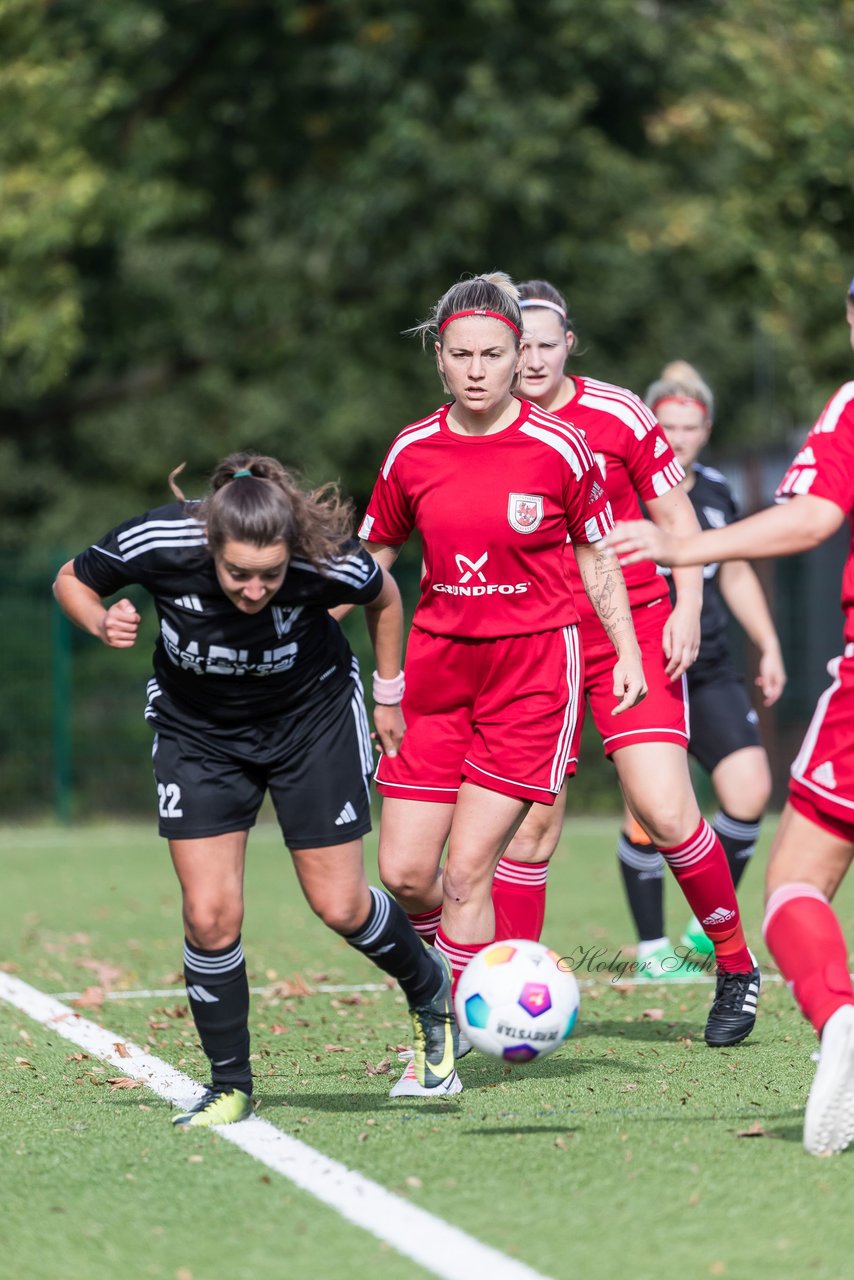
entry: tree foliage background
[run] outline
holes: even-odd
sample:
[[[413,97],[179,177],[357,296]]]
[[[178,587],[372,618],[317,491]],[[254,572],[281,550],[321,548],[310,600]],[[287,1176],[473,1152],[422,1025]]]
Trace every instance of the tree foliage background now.
[[[548,276],[568,294],[581,338],[579,369],[642,389],[668,358],[697,361],[719,393],[718,443],[762,444],[810,421],[847,367],[840,301],[854,267],[854,167],[847,51],[854,36],[853,0],[598,0],[467,0],[335,0],[117,0],[94,6],[75,0],[2,0],[0,94],[0,538],[4,547],[81,546],[119,519],[164,498],[166,471],[183,459],[195,492],[219,455],[242,445],[272,451],[320,480],[336,477],[361,502],[390,435],[441,399],[431,357],[401,335],[461,273],[501,267],[517,277]]]

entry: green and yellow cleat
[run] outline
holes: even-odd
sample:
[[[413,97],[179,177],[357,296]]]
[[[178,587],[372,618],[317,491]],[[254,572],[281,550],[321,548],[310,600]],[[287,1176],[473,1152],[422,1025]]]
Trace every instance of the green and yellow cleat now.
[[[214,1086],[207,1086],[204,1093],[188,1111],[173,1117],[172,1124],[177,1127],[209,1127],[236,1123],[249,1117],[253,1110],[251,1097],[239,1089],[224,1089]]]
[[[455,1069],[455,1059],[459,1050],[459,1036],[454,1013],[451,993],[452,973],[447,959],[434,948],[430,948],[431,958],[441,972],[441,984],[436,994],[427,1006],[410,1009],[414,1036],[414,1054],[402,1077],[392,1089],[390,1096],[434,1096],[457,1093],[463,1088]]]

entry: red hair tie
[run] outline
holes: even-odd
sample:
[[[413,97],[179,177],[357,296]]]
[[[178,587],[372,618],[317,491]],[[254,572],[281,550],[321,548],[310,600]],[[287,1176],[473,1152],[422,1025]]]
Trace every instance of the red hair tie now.
[[[508,318],[502,314],[491,310],[480,308],[474,309],[462,310],[451,314],[440,326],[438,332],[441,335],[446,327],[453,321],[459,318],[470,316],[483,316],[496,319],[502,322],[512,329],[518,337],[522,337],[519,328]]]

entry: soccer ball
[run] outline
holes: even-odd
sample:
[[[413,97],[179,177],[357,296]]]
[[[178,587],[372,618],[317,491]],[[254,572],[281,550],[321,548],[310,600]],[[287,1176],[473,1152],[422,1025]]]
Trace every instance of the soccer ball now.
[[[572,972],[561,964],[558,954],[539,942],[515,939],[494,942],[477,953],[462,973],[455,993],[455,1007],[459,1027],[481,1052],[513,1062],[526,1062],[550,1054],[566,1040],[575,1026],[580,1000],[578,985]]]

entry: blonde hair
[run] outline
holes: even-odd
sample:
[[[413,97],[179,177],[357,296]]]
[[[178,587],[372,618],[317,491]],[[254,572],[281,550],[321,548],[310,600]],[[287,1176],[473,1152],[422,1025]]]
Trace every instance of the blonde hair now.
[[[205,524],[209,551],[216,556],[230,539],[263,547],[282,541],[293,555],[300,555],[322,573],[328,566],[328,561],[340,553],[341,544],[353,534],[353,510],[350,502],[342,499],[337,484],[331,483],[314,490],[304,489],[295,474],[273,457],[241,452],[229,455],[218,464],[211,477],[209,494],[192,507],[192,515]],[[184,464],[169,475],[170,488],[180,500],[187,501],[174,480]]]
[[[654,410],[657,403],[666,398],[682,398],[696,401],[704,408],[707,418],[711,421],[714,415],[714,396],[709,386],[696,369],[685,360],[675,360],[665,365],[656,381],[650,384],[644,396],[645,404]]]
[[[522,323],[518,289],[508,274],[499,270],[490,273],[463,278],[448,289],[434,305],[428,318],[404,332],[408,334],[420,335],[425,349],[429,340],[439,340],[441,326],[455,313],[470,310],[492,311],[510,322],[517,331],[514,337],[515,346],[519,349]]]

